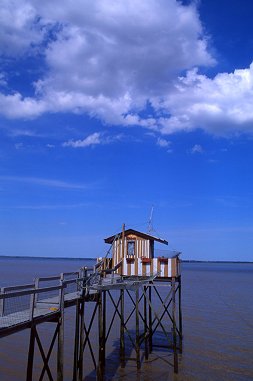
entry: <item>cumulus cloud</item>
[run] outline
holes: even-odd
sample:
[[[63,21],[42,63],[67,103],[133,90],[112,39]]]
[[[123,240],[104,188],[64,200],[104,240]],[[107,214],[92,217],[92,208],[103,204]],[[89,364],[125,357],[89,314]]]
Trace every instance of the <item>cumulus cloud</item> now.
[[[65,111],[86,112],[96,115],[110,123],[132,123],[132,111],[143,109],[147,101],[151,97],[166,93],[171,86],[175,75],[196,65],[209,65],[215,62],[207,50],[207,40],[203,33],[196,8],[192,5],[185,6],[174,0],[148,0],[144,2],[137,2],[133,0],[113,1],[100,0],[93,2],[86,0],[71,2],[64,0],[59,2],[28,0],[4,0],[1,8],[2,20],[2,33],[3,43],[10,47],[11,51],[5,50],[7,56],[17,52],[17,47],[24,50],[39,42],[45,38],[44,30],[51,30],[55,38],[47,39],[41,47],[44,51],[45,63],[48,70],[44,76],[35,81],[35,99],[25,98],[17,92],[1,98],[1,112],[10,117],[35,117],[46,111],[53,112]],[[8,111],[10,107],[16,111]]]
[[[160,125],[163,133],[172,133],[178,130],[191,130],[195,128],[201,128],[210,133],[220,135],[224,135],[242,132],[253,132],[252,126],[253,118],[253,62],[249,68],[236,70],[232,73],[221,73],[211,79],[204,75],[199,74],[196,69],[188,72],[186,76],[180,77],[176,84],[174,89],[160,105],[161,109],[169,110],[172,116],[168,118],[160,118]]]
[[[1,0],[0,15],[0,37],[1,53],[10,57],[14,57],[21,54],[27,53],[29,49],[42,42],[44,37],[44,25],[35,8],[31,2],[24,0]]]
[[[3,57],[14,57],[34,52],[34,47],[39,46],[41,51],[41,64],[44,68],[44,75],[34,81],[34,96],[27,97],[16,89],[0,94],[0,113],[9,118],[35,118],[45,113],[69,112],[76,113],[87,113],[111,125],[132,126],[137,125],[164,135],[183,130],[189,131],[199,127],[212,134],[225,135],[233,133],[252,131],[253,111],[253,66],[230,73],[221,73],[212,78],[202,75],[197,68],[214,65],[215,61],[208,49],[208,38],[204,33],[195,3],[186,6],[175,0],[149,0],[136,2],[135,0],[99,0],[95,1],[83,0],[70,1],[32,0],[2,0],[0,14],[0,40]],[[85,147],[90,145],[101,144],[101,136],[93,136],[94,141],[84,140],[64,142],[65,146]],[[152,111],[149,117],[144,117],[148,104]],[[6,86],[6,78],[2,78],[2,82]]]

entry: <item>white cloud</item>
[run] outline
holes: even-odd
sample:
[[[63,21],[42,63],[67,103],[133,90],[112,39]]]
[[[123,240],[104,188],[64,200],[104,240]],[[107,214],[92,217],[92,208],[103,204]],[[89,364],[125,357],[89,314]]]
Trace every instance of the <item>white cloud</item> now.
[[[157,145],[161,147],[165,147],[165,148],[170,146],[171,144],[171,142],[163,138],[158,138],[157,141]]]
[[[129,125],[136,124],[152,126],[153,120],[143,121],[133,113],[146,107],[147,99],[166,94],[177,74],[196,65],[209,65],[215,62],[207,50],[207,40],[203,33],[196,9],[194,5],[185,6],[174,0],[148,0],[142,3],[131,0],[112,1],[100,0],[93,2],[86,0],[79,0],[72,2],[65,0],[52,2],[47,0],[42,1],[32,0],[28,1],[4,0],[2,7],[2,17],[8,20],[2,25],[4,42],[11,47],[11,52],[5,51],[6,55],[17,52],[18,46],[23,51],[46,38],[46,31],[51,29],[53,38],[47,40],[39,47],[44,54],[47,71],[44,76],[35,82],[35,98],[28,98],[15,91],[0,98],[0,110],[5,116],[16,118],[22,117],[33,118],[45,112],[86,112],[99,117],[109,123]],[[10,32],[9,28],[11,17],[14,21]]]
[[[20,54],[26,53],[37,44],[39,44],[43,41],[45,29],[41,18],[39,18],[37,12],[32,3],[32,1],[20,0],[1,0],[0,15],[0,37],[1,53],[10,57],[14,57]]]
[[[63,147],[69,147],[78,148],[82,148],[96,145],[101,144],[101,134],[96,132],[83,139],[84,140],[76,140],[78,141],[70,140],[69,141],[62,143]]]
[[[234,134],[239,132],[253,132],[253,64],[248,68],[234,71],[233,73],[221,73],[211,79],[206,76],[198,74],[197,70],[189,71],[185,77],[180,77],[174,89],[160,105],[163,110],[169,110],[172,116],[168,118],[160,119],[161,131],[165,134],[172,133],[179,130],[191,130],[195,128],[201,128],[206,131],[213,134],[220,135]]]
[[[8,95],[0,94],[0,113],[4,115],[9,118],[33,118],[38,116],[45,112],[50,110],[50,103],[48,103],[48,100],[39,100],[35,98],[27,97],[24,98],[20,93],[15,93]]]
[[[125,135],[121,134],[110,136],[106,136],[105,133],[95,132],[84,139],[82,140],[75,140],[77,141],[72,140],[72,139],[62,144],[63,147],[81,148],[85,148],[90,146],[101,145],[109,144],[114,142],[117,141],[123,140],[124,136]]]
[[[189,151],[193,154],[198,153],[203,153],[204,151],[202,146],[198,144],[195,144],[191,149],[191,151]]]
[[[144,1],[126,0],[95,0],[58,1],[44,0],[2,0],[0,14],[0,41],[3,57],[18,57],[22,54],[33,55],[39,45],[44,60],[41,64],[45,74],[34,82],[34,96],[27,97],[13,88],[9,93],[0,94],[0,113],[9,118],[35,118],[45,113],[69,112],[90,114],[109,124],[125,126],[140,126],[166,135],[182,130],[189,131],[200,128],[211,134],[224,135],[236,134],[241,132],[252,133],[253,117],[253,64],[248,68],[236,70],[232,73],[221,73],[212,78],[199,74],[197,67],[214,65],[215,61],[208,49],[208,38],[204,33],[195,3],[187,6],[176,0],[148,0]],[[65,142],[65,146],[85,147],[90,145],[101,144],[101,135],[82,140]],[[148,104],[152,106],[153,114],[147,118],[142,117]],[[6,86],[6,78],[0,76],[0,80]]]

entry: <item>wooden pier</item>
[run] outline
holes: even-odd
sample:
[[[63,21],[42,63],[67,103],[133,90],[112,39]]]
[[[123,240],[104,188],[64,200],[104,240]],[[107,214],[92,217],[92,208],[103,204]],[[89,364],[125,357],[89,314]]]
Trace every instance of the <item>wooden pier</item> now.
[[[117,318],[119,330],[119,365],[124,368],[127,362],[133,359],[136,363],[136,369],[140,369],[142,362],[148,360],[150,353],[154,352],[159,345],[168,349],[168,356],[173,355],[172,365],[176,374],[178,370],[178,353],[182,353],[182,324],[181,301],[181,277],[174,278],[160,279],[153,276],[128,277],[117,275],[117,269],[101,270],[96,266],[92,268],[82,268],[79,272],[62,274],[56,277],[37,278],[33,284],[1,288],[0,298],[0,338],[25,329],[30,329],[30,337],[29,350],[27,356],[27,368],[26,381],[35,381],[33,368],[35,348],[37,345],[43,364],[38,380],[64,381],[64,315],[65,309],[71,306],[75,306],[75,336],[73,352],[73,381],[83,381],[85,366],[84,350],[89,352],[99,381],[104,379],[106,372],[106,347]],[[47,353],[43,347],[37,326],[48,321],[56,326]],[[92,344],[91,331],[94,325],[98,324],[97,346],[99,349],[97,354]],[[50,361],[53,347],[57,354],[56,373],[50,367]],[[126,352],[126,339],[133,347],[134,358],[128,358]],[[158,331],[164,335],[165,344],[155,343],[155,336]],[[85,313],[85,306],[88,302],[92,306],[93,310],[88,319]],[[135,326],[134,332],[129,326],[130,320],[134,320]],[[57,282],[58,285],[48,286],[49,282]],[[155,298],[159,302],[159,306],[153,302]],[[144,360],[141,360],[141,350],[144,354]]]
[[[178,353],[182,353],[181,278],[179,252],[174,252],[166,257],[163,250],[161,256],[155,257],[154,246],[155,242],[167,245],[168,241],[131,229],[126,230],[123,224],[122,233],[106,238],[105,242],[112,245],[104,258],[99,258],[96,265],[91,268],[85,267],[74,273],[63,273],[59,276],[39,278],[32,284],[2,288],[0,296],[0,338],[25,329],[30,329],[30,339],[27,363],[26,381],[34,381],[34,359],[36,346],[42,360],[42,370],[37,380],[64,381],[64,338],[65,312],[66,308],[75,306],[75,326],[73,356],[73,368],[72,381],[84,381],[86,354],[91,357],[97,381],[104,380],[106,373],[106,356],[109,340],[113,332],[118,329],[119,352],[118,357],[120,366],[124,368],[129,360],[135,360],[136,370],[140,369],[143,362],[149,360],[149,355],[159,348],[168,351],[169,364],[173,367],[175,373],[178,373]],[[47,351],[43,347],[37,326],[47,321],[56,325]],[[56,370],[53,371],[51,358],[53,349],[57,352]],[[130,344],[135,357],[129,357],[128,348]],[[91,335],[95,325],[97,335]],[[107,257],[112,248],[112,258]],[[87,314],[88,305],[91,311]]]

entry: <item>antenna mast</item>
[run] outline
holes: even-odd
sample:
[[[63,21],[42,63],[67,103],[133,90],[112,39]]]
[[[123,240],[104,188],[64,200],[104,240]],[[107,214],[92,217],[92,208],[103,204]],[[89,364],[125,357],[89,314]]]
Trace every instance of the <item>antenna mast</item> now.
[[[147,232],[150,233],[153,231],[153,215],[154,207],[152,204],[150,216],[148,221],[148,225]]]

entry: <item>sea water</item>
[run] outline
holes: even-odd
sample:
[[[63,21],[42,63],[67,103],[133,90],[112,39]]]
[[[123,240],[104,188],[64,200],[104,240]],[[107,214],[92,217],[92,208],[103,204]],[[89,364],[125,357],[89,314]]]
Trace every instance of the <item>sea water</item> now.
[[[143,381],[159,380],[188,381],[253,381],[253,264],[233,263],[182,263],[183,349],[183,353],[179,357],[179,375],[173,375],[172,359],[172,353],[165,350],[155,350],[146,363],[143,359],[141,371],[137,371],[134,361],[128,361],[124,369],[120,368],[118,359],[119,353],[119,332],[117,324],[113,330],[111,342],[107,345],[107,357],[106,380]],[[0,260],[0,287],[32,282],[35,277],[57,275],[62,272],[74,271],[85,265],[89,266],[94,264],[94,260],[43,259],[29,258],[2,258]],[[0,338],[0,381],[25,381],[29,335],[29,329],[4,338]],[[65,312],[65,354],[64,369],[66,381],[72,381],[73,345],[75,318],[75,310],[73,306]],[[86,351],[84,366],[84,380],[95,380],[91,355]],[[48,345],[47,341],[52,334],[54,323],[44,323],[38,327],[45,346]],[[40,374],[41,364],[38,349],[35,350],[34,379]],[[95,320],[90,343],[95,346],[97,339],[97,323]],[[134,354],[130,341],[126,341],[128,348],[126,348],[133,358]],[[52,355],[52,369],[55,359],[55,354]]]

